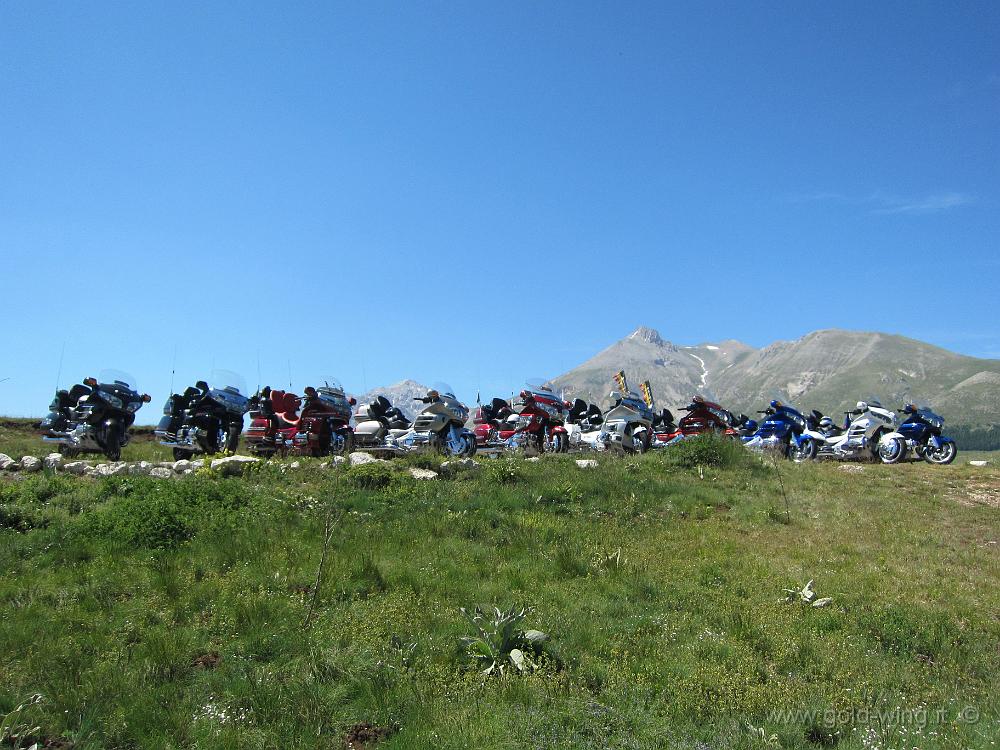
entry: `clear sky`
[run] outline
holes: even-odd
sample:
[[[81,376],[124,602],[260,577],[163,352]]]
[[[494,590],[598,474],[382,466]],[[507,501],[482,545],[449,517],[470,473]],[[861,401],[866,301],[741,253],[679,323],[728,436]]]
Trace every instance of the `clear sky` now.
[[[587,2],[128,3],[7,1],[0,3],[0,274],[3,299],[0,413],[36,415],[46,410],[62,358],[62,386],[109,366],[130,371],[154,399],[139,421],[156,420],[175,365],[177,387],[217,366],[240,371],[248,381],[281,384],[333,373],[354,391],[403,379],[450,381],[466,400],[506,392],[530,376],[555,376],[644,323],[679,344],[737,338],[758,346],[830,326],[901,333],[968,354],[1000,358],[1000,211],[1000,2],[599,3]]]

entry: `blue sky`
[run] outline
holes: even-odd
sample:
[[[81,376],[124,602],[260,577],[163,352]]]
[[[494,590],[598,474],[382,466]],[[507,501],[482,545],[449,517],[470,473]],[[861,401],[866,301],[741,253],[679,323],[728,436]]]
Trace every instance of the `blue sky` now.
[[[464,399],[508,390],[530,376],[556,376],[643,323],[682,344],[736,337],[756,346],[831,326],[902,333],[971,355],[1000,357],[996,308],[1000,278],[1000,143],[1000,6],[996,3],[314,3],[7,3],[0,4],[0,247],[5,303],[0,414],[39,415],[49,401],[63,350],[62,385],[109,366],[129,370],[155,399],[144,421],[155,419],[175,366],[178,386],[216,366],[237,370],[254,386],[259,352],[263,382],[304,382],[329,372],[354,391],[403,379],[451,381]]]

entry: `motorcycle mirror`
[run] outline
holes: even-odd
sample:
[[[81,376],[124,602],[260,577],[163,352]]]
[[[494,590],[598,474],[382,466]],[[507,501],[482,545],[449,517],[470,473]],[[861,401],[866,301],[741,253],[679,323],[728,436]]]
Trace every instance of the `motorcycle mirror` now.
[[[349,404],[352,406],[356,405],[357,403],[356,399],[354,397],[350,397],[348,400]]]
[[[149,403],[151,400],[151,396],[148,394],[144,394],[143,393],[142,398],[143,403]]]
[[[304,392],[305,396],[310,397],[310,398],[315,397],[317,393],[315,388],[310,386],[305,388]]]
[[[95,387],[98,385],[97,380],[93,377],[88,377],[83,380],[83,384],[91,387]]]

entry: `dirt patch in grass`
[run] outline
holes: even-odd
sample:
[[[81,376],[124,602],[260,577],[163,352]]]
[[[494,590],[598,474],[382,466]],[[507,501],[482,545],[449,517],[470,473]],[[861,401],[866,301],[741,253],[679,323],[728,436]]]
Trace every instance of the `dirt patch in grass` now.
[[[218,651],[213,650],[201,654],[194,658],[191,664],[192,668],[210,670],[216,668],[220,663],[222,658]]]
[[[1000,483],[977,480],[971,480],[962,487],[953,489],[948,496],[959,504],[968,507],[973,507],[983,505],[995,508],[1000,508]]]
[[[377,726],[367,722],[361,722],[351,727],[344,736],[344,747],[353,750],[364,750],[375,747],[380,741],[389,737],[397,731],[398,727],[388,726]]]

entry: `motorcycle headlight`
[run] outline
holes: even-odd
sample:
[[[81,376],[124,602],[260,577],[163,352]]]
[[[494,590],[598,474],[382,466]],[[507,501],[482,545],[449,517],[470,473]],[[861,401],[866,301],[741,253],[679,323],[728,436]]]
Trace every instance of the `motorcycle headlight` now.
[[[111,392],[102,390],[100,394],[101,399],[111,406],[117,409],[122,409],[123,405],[122,400]]]
[[[143,402],[141,400],[132,401],[128,402],[127,407],[128,411],[133,413],[137,411],[141,406]]]

